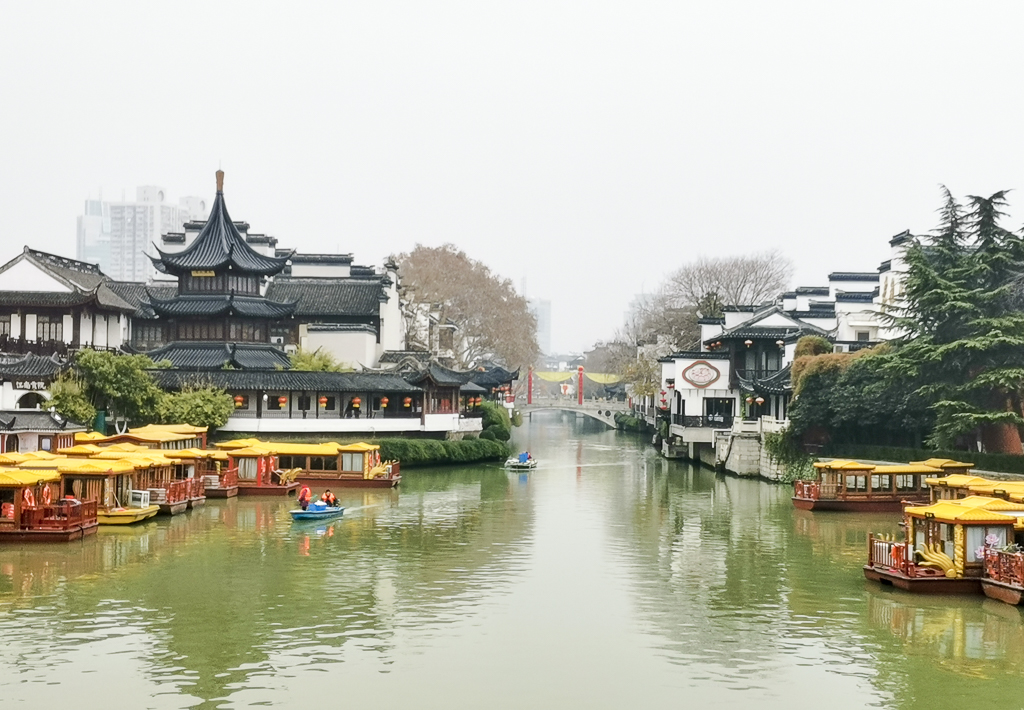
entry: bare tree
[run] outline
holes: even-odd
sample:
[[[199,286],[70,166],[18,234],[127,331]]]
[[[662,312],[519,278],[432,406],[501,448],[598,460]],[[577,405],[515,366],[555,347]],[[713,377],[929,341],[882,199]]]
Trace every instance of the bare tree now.
[[[722,305],[757,305],[770,301],[786,288],[793,271],[792,261],[775,250],[741,256],[717,257],[701,257],[680,267],[668,277],[661,290],[665,300],[674,307],[696,306],[704,316],[718,315]]]
[[[475,366],[486,360],[497,360],[510,369],[532,364],[539,353],[536,334],[536,320],[529,311],[526,299],[517,293],[511,281],[492,272],[488,266],[471,258],[452,244],[432,248],[418,244],[411,252],[396,257],[402,276],[404,298],[414,304],[428,304],[438,310],[442,324],[450,321],[458,326],[458,334],[451,345],[457,365],[466,368]]]

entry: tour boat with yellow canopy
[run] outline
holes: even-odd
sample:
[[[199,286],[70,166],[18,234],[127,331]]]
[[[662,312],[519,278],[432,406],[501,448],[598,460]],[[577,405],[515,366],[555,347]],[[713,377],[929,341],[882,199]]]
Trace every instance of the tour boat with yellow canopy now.
[[[273,442],[248,439],[231,442],[223,442],[217,445],[225,449],[229,455],[238,461],[239,481],[245,493],[245,482],[260,474],[244,470],[246,458],[271,457],[271,469],[286,472],[294,472],[293,479],[305,485],[329,487],[389,488],[398,485],[401,479],[399,461],[382,461],[379,450],[379,445],[362,442],[343,444],[332,442],[317,444]]]
[[[190,501],[190,507],[196,507],[204,502],[206,497],[217,498],[225,498],[237,496],[238,488],[237,469],[228,468],[229,456],[225,451],[194,448],[178,450],[169,450],[161,453],[175,461],[175,478],[191,480],[200,484],[204,499],[193,497]],[[198,487],[193,490],[194,494],[200,492]]]
[[[983,496],[970,496],[955,500],[942,500],[926,506],[907,506],[904,511],[904,540],[897,540],[890,536],[869,535],[869,555],[864,570],[865,578],[912,592],[941,594],[982,593],[987,549],[1003,549],[1014,543],[1016,533],[1024,519],[1024,504]]]
[[[940,469],[921,463],[882,465],[843,459],[814,463],[816,478],[812,481],[795,481],[793,503],[797,509],[861,512],[894,512],[902,510],[904,502],[915,503],[929,502],[929,493],[924,477],[940,474]]]
[[[84,501],[60,496],[61,474],[55,470],[43,470],[37,471],[13,469],[0,470],[0,542],[72,541],[96,532],[97,526],[97,501]]]
[[[155,516],[159,511],[159,507],[151,503],[148,490],[139,490],[135,484],[136,465],[131,461],[75,458],[68,458],[58,465],[57,470],[61,476],[64,496],[70,495],[79,500],[92,500],[98,503],[97,518],[100,525],[123,525],[138,522]]]

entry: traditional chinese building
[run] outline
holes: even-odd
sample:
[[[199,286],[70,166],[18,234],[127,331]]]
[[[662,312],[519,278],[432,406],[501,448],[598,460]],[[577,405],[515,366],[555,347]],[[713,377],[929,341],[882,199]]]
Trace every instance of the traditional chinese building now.
[[[266,279],[279,273],[287,266],[288,257],[262,254],[249,245],[229,216],[223,194],[223,172],[218,170],[216,196],[209,218],[194,241],[180,252],[159,251],[153,261],[157,271],[177,278],[177,289],[169,298],[150,291],[147,304],[160,324],[165,345],[148,353],[155,361],[168,360],[177,368],[201,369],[225,366],[264,369],[289,366],[284,350],[271,344],[271,326],[290,320],[297,304],[272,300],[264,296]]]

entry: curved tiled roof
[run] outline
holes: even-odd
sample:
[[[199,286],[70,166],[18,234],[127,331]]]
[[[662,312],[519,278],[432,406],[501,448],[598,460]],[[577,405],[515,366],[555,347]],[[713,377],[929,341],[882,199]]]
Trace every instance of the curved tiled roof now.
[[[379,316],[381,302],[386,301],[387,297],[379,281],[375,279],[277,278],[267,287],[267,298],[287,302],[296,302],[295,315],[300,317],[353,316]]]
[[[153,319],[156,315],[149,301],[154,297],[166,300],[174,297],[177,293],[177,287],[173,285],[158,285],[152,284],[148,285],[144,282],[113,281],[108,284],[111,290],[129,304],[136,307],[132,317],[144,319]]]
[[[227,370],[216,369],[199,372],[192,372],[181,370],[159,369],[150,371],[160,386],[166,389],[178,389],[191,385],[209,385],[231,391],[245,390],[347,392],[418,392],[422,389],[407,382],[401,375],[388,373],[332,372],[285,370],[261,371]]]
[[[0,378],[4,379],[20,377],[55,377],[62,368],[62,364],[52,357],[46,357],[30,353],[19,359],[0,365]]]
[[[784,394],[792,391],[791,376],[791,366],[788,365],[780,370],[765,377],[759,378],[746,378],[741,375],[737,377],[743,390],[763,395],[768,394]]]
[[[173,367],[188,370],[200,370],[220,368],[226,366],[252,370],[272,370],[276,368],[287,368],[291,366],[290,360],[285,353],[271,345],[223,343],[189,342],[176,342],[146,353],[154,361],[170,361]]]
[[[208,219],[193,243],[181,252],[165,253],[158,249],[159,258],[153,258],[154,265],[161,271],[178,275],[195,270],[221,271],[229,268],[244,273],[256,275],[271,275],[279,273],[286,265],[288,257],[271,257],[262,255],[251,248],[231,219],[227,211],[223,195],[222,184],[223,173],[218,170],[218,191]]]
[[[235,315],[258,318],[285,318],[294,312],[296,304],[276,302],[261,297],[239,296],[229,294],[179,296],[168,300],[150,297],[151,308],[157,315],[177,317],[184,316],[208,316]]]

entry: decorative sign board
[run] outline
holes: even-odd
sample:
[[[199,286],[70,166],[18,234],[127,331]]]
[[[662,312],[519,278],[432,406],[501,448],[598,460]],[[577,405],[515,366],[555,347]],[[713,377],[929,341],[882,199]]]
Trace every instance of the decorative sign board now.
[[[689,365],[682,371],[681,376],[684,380],[696,388],[703,389],[708,387],[718,381],[721,376],[721,372],[715,367],[707,361],[699,360]]]

